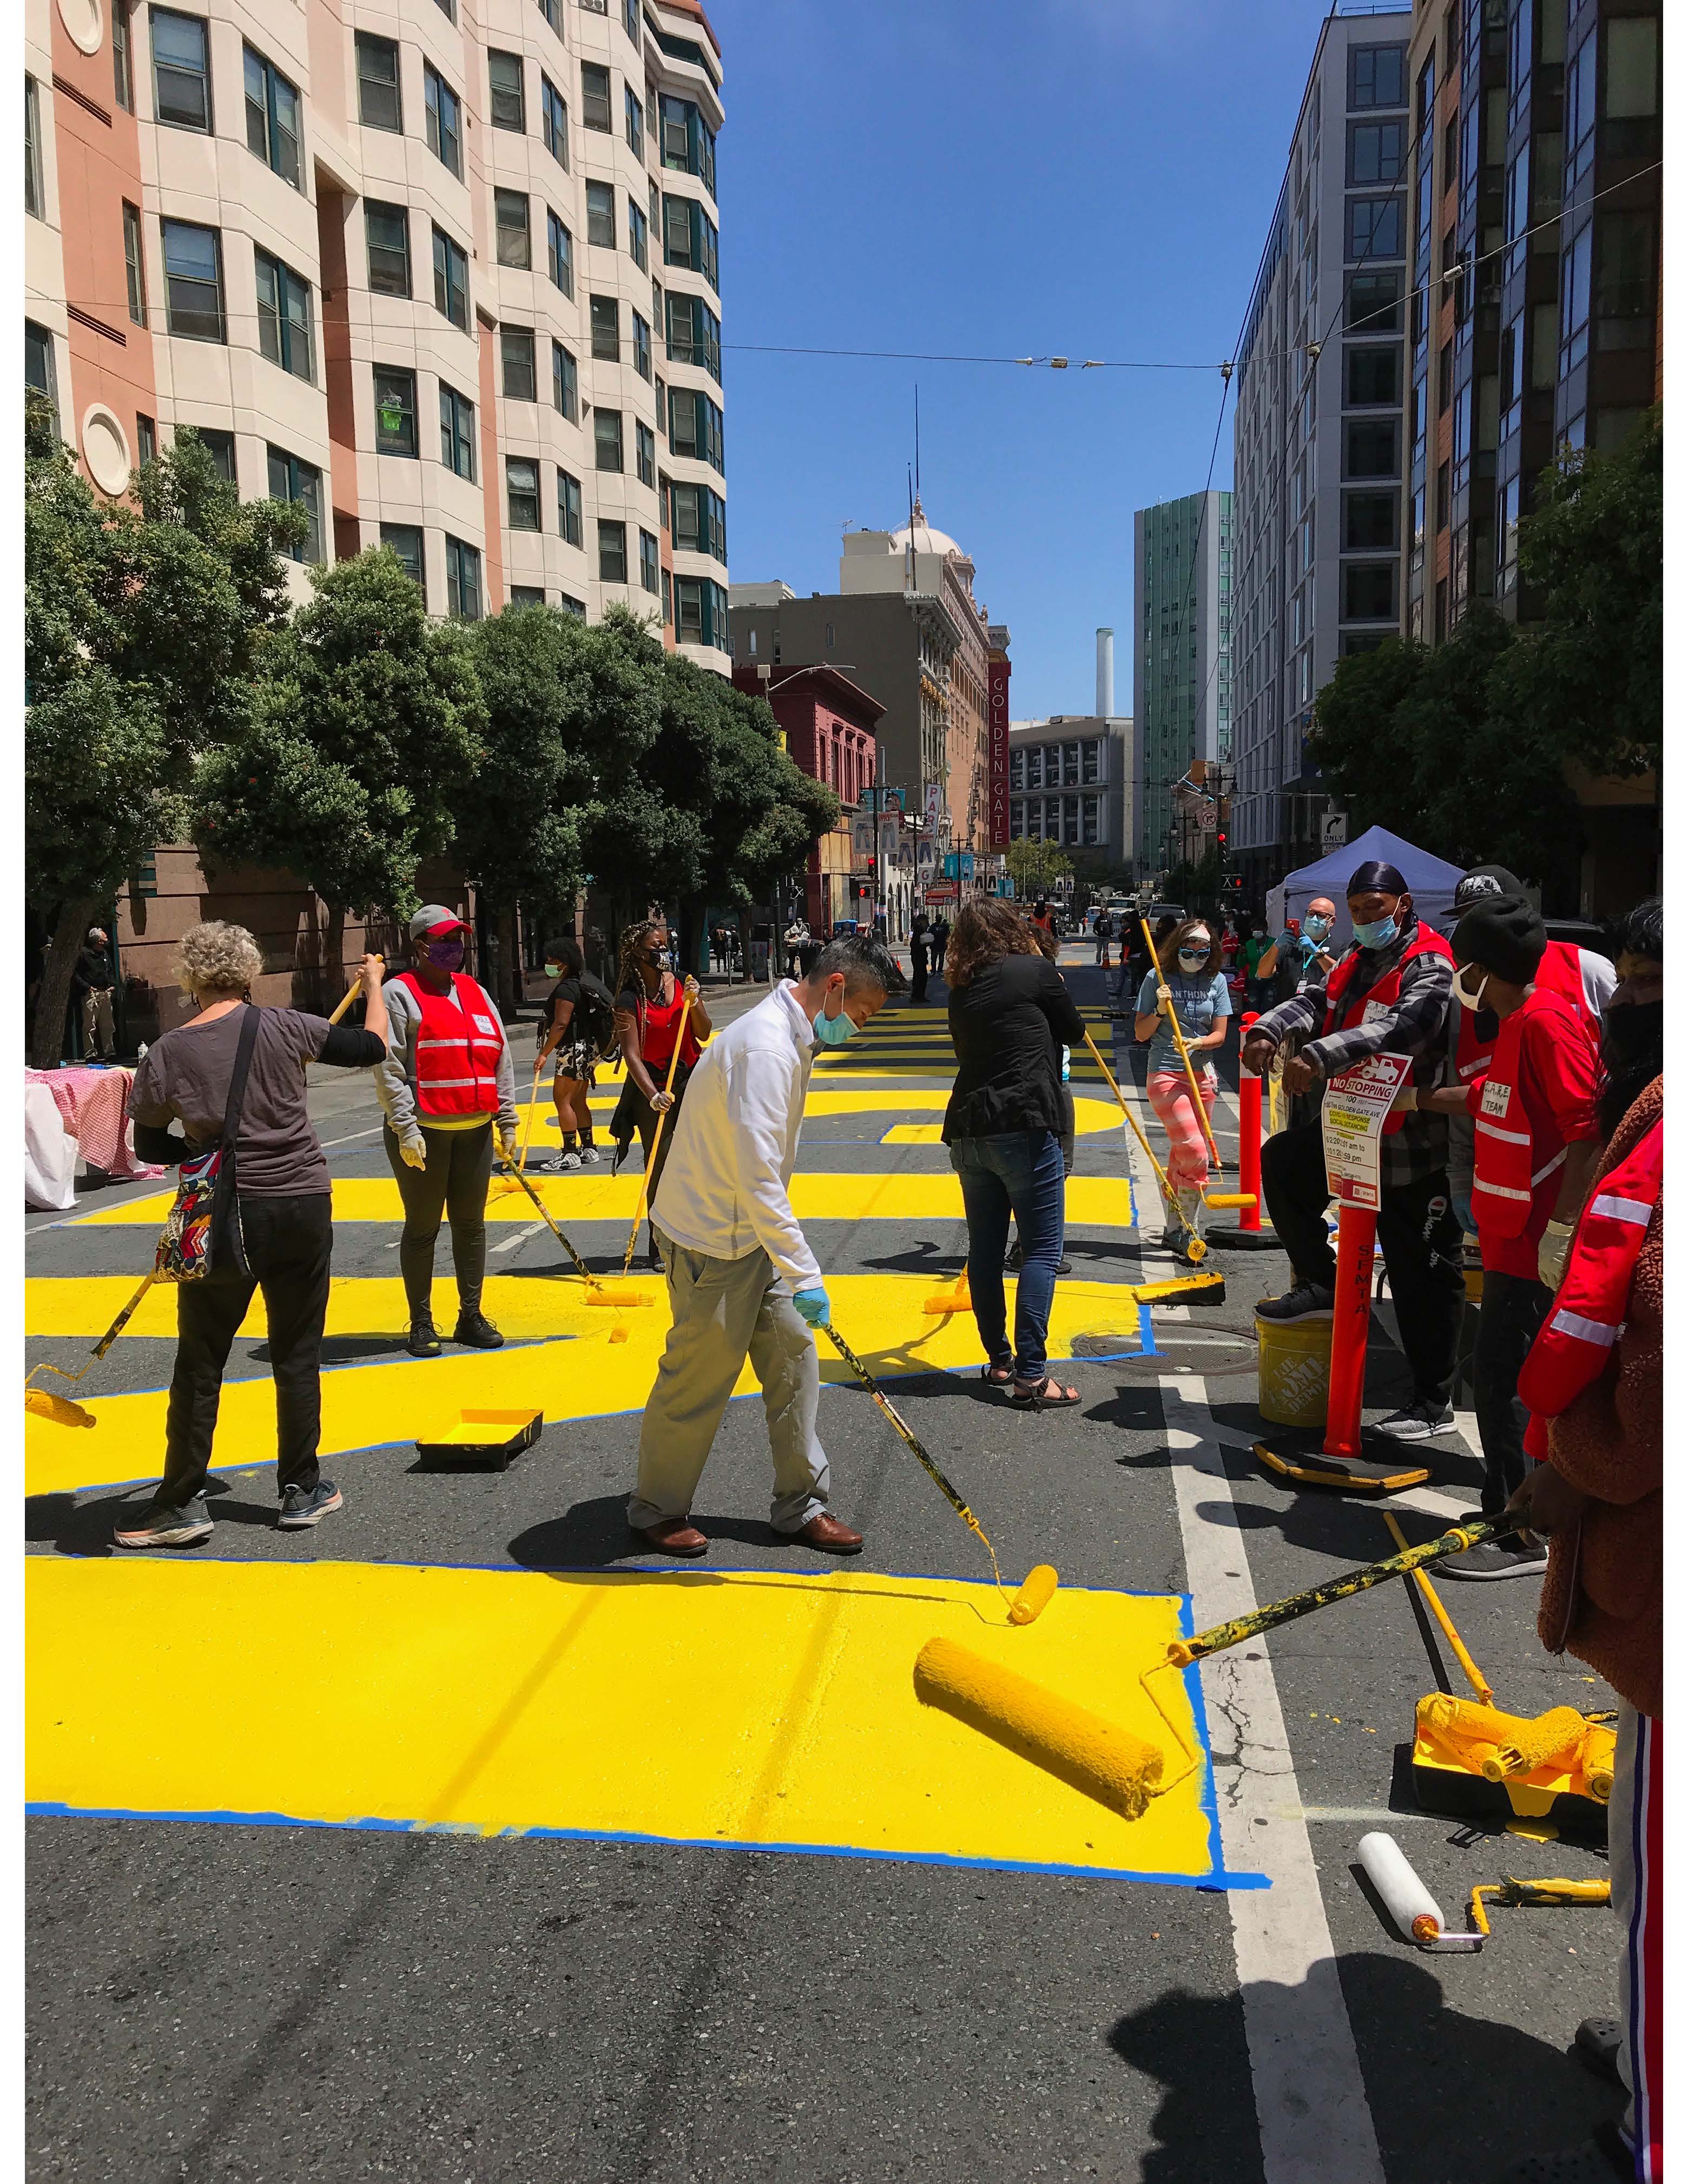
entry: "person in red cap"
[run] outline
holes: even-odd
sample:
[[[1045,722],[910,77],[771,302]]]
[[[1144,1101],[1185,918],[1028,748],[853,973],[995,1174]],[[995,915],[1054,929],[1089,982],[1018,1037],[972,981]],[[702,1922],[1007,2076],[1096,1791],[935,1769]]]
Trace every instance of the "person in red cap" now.
[[[399,1188],[405,1218],[398,1254],[410,1320],[406,1347],[416,1357],[437,1357],[442,1348],[432,1312],[434,1251],[443,1214],[449,1224],[460,1308],[453,1340],[476,1348],[500,1347],[504,1338],[481,1311],[486,1257],[485,1211],[496,1138],[504,1158],[514,1157],[517,1130],[513,1062],[498,1008],[480,984],[465,973],[466,924],[442,905],[426,905],[409,920],[414,967],[387,982],[382,992],[390,1028],[387,1058],[376,1076],[385,1119],[384,1145]]]

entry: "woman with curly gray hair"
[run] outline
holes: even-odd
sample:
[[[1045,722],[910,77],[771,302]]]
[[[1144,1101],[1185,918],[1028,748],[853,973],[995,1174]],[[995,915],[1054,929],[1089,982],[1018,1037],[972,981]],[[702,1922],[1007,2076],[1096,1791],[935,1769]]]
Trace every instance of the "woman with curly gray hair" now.
[[[244,1050],[247,1067],[234,1141],[237,1223],[247,1272],[225,1270],[177,1287],[178,1348],[168,1405],[164,1474],[148,1507],[116,1528],[117,1544],[131,1548],[193,1544],[213,1529],[205,1493],[223,1375],[231,1344],[258,1288],[264,1293],[277,1408],[280,1526],[307,1529],[343,1504],[339,1490],[320,1474],[320,1353],[329,1291],[332,1233],[330,1172],[305,1105],[305,1064],[312,1059],[352,1068],[373,1067],[387,1052],[382,958],[365,956],[359,977],[366,1003],[364,1030],[290,1009],[253,1007],[248,990],[265,967],[252,933],[236,924],[210,920],[189,928],[180,942],[176,972],[199,1012],[153,1044],[136,1073],[129,1105],[139,1157],[171,1166],[207,1152],[223,1135],[238,1062]]]

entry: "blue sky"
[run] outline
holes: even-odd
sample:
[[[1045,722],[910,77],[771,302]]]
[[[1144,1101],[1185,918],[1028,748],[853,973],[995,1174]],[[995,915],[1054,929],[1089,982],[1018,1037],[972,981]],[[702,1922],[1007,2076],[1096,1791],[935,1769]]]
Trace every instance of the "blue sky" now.
[[[731,574],[738,582],[782,577],[800,593],[835,588],[843,522],[886,527],[905,519],[915,382],[920,382],[922,496],[928,517],[972,554],[978,596],[1011,628],[1015,717],[1092,708],[1095,627],[1116,627],[1116,709],[1130,708],[1132,511],[1203,485],[1220,404],[1219,361],[1230,354],[1263,243],[1323,6],[1298,0],[705,0],[723,47],[727,125],[720,143]],[[730,345],[756,343],[1074,359],[1068,371],[759,355]],[[1199,372],[1078,371],[1085,357],[1205,364]],[[1213,482],[1231,483],[1231,426],[1228,408]]]

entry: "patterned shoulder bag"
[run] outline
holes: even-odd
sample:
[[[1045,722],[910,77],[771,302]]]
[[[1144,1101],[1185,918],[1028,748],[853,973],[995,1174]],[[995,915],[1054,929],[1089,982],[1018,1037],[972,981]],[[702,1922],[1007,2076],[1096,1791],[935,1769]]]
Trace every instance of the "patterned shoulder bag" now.
[[[170,1284],[243,1279],[249,1274],[241,1230],[236,1183],[236,1143],[246,1085],[261,1011],[248,1003],[241,1029],[220,1139],[209,1149],[181,1163],[178,1192],[155,1249],[154,1279]]]

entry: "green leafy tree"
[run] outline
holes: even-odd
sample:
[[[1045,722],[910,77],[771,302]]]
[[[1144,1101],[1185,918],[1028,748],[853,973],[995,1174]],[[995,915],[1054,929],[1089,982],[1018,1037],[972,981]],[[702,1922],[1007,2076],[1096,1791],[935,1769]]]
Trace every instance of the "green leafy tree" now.
[[[1056,882],[1067,876],[1073,869],[1072,861],[1056,844],[1023,838],[1011,842],[1005,854],[1005,866],[1015,886],[1017,899],[1033,901],[1048,894]]]
[[[340,970],[346,911],[406,915],[415,907],[417,866],[453,844],[454,813],[482,759],[486,710],[468,637],[460,625],[430,620],[421,593],[389,548],[379,548],[313,573],[314,596],[264,651],[249,722],[242,735],[202,759],[194,782],[194,833],[207,866],[282,866],[311,886],[329,908],[322,956],[331,982]]]
[[[302,538],[304,512],[268,502],[242,504],[194,434],[184,429],[171,452],[142,471],[136,503],[104,501],[92,491],[53,429],[47,407],[36,398],[25,412],[25,871],[26,895],[52,925],[34,1007],[30,1049],[36,1067],[57,1067],[75,958],[86,931],[157,843],[181,838],[194,759],[248,721],[254,664],[286,617],[287,571],[278,550]]]

